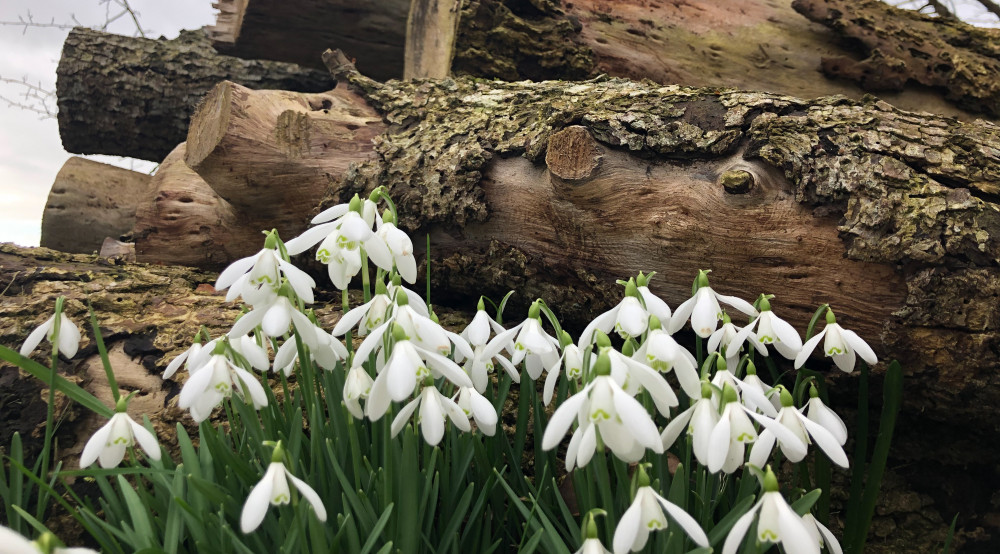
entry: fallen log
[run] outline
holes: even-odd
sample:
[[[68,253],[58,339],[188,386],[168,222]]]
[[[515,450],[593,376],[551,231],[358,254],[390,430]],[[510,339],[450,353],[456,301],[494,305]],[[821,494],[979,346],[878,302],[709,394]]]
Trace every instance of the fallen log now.
[[[313,92],[331,89],[335,85],[328,73],[285,63],[242,59],[218,54],[201,31],[184,32],[174,40],[154,40],[116,35],[76,27],[67,37],[57,71],[58,121],[63,145],[66,151],[83,154],[106,154],[160,161],[179,143],[185,140],[189,118],[198,102],[209,89],[221,80],[227,79],[249,87]]]
[[[116,239],[132,230],[134,224],[137,205],[147,199],[150,193],[150,175],[77,157],[71,157],[63,165],[56,177],[49,194],[42,217],[40,244],[45,247],[72,253],[90,253],[99,251],[106,238]]]

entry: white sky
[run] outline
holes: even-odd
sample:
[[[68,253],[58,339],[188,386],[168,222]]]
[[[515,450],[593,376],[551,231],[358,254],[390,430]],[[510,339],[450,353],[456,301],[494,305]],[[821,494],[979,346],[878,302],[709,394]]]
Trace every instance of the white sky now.
[[[42,213],[49,190],[59,169],[70,155],[62,149],[56,119],[42,119],[38,114],[0,103],[0,242],[13,242],[27,246],[38,245]],[[54,92],[56,68],[67,29],[62,29],[0,25],[0,78],[24,80]],[[14,21],[31,16],[37,23],[72,23],[72,14],[80,24],[87,26],[103,25],[107,18],[107,9],[113,15],[121,10],[106,0],[1,0],[0,5],[0,21]],[[211,6],[212,0],[131,0],[130,4],[140,15],[140,21],[147,36],[173,38],[182,29],[193,29],[214,23],[215,13]],[[957,8],[960,17],[979,25],[996,26],[996,19],[985,13],[975,0],[944,0]],[[101,156],[88,156],[94,159],[143,171],[152,171],[154,164]],[[112,23],[107,31],[128,35],[135,35],[135,24],[126,16]],[[17,100],[24,92],[24,86],[0,82],[0,96]],[[922,0],[891,0],[891,3],[911,8],[927,4]],[[55,111],[55,99],[50,104]]]
[[[41,217],[48,193],[57,173],[70,154],[63,150],[55,118],[44,119],[38,114],[17,108],[0,101],[0,242],[13,242],[27,246],[38,245]],[[55,91],[56,67],[68,29],[8,26],[2,25],[0,31],[0,78],[19,80],[23,78],[48,90]],[[0,5],[0,21],[11,22],[31,15],[36,23],[73,23],[72,15],[84,26],[101,26],[107,20],[106,9],[113,15],[121,11],[117,6],[96,0],[1,0]],[[139,13],[142,26],[148,37],[175,38],[181,29],[193,29],[214,23],[215,13],[211,6],[212,0],[130,0],[130,5]],[[154,164],[101,156],[87,156],[93,159],[150,172]],[[136,35],[136,26],[127,16],[111,23],[107,30],[119,34]],[[0,96],[35,104],[22,99],[25,87],[0,81]],[[55,111],[55,99],[49,103]]]

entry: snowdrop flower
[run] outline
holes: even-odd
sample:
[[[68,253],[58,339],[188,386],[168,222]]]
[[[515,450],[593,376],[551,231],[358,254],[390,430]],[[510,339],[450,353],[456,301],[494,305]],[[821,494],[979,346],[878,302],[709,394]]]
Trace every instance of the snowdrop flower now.
[[[722,316],[723,326],[711,334],[707,344],[707,348],[709,352],[724,352],[726,361],[731,366],[736,367],[740,357],[740,350],[742,345],[746,340],[740,342],[736,340],[741,332],[747,328],[738,328],[732,323],[728,314],[723,311]],[[757,336],[752,333],[748,334],[749,339],[758,352],[765,356],[767,355],[767,351],[765,347],[757,342]]]
[[[723,411],[709,438],[708,469],[713,473],[720,471],[731,473],[744,464],[745,444],[758,440],[758,435],[750,420],[751,417],[768,430],[779,440],[784,443],[783,451],[791,458],[800,459],[805,456],[806,448],[805,442],[778,422],[755,413],[738,402],[735,389],[729,386],[725,386],[722,393]]]
[[[232,301],[239,297],[249,304],[254,305],[267,302],[275,296],[284,279],[303,302],[311,304],[314,300],[313,289],[316,285],[315,281],[306,273],[283,258],[279,249],[279,239],[275,229],[267,234],[264,248],[254,255],[234,261],[219,275],[215,285],[216,290],[230,289],[225,300]]]
[[[357,325],[358,337],[363,337],[385,322],[395,304],[390,297],[385,285],[382,281],[376,281],[376,293],[369,302],[351,309],[341,317],[331,332],[333,336],[342,336]]]
[[[583,359],[584,353],[572,340],[568,333],[563,329],[560,342],[563,350],[562,354],[554,366],[547,368],[548,372],[543,389],[543,404],[548,406],[553,398],[559,375],[565,370],[567,378],[578,382],[583,376]],[[593,363],[594,355],[591,351],[590,356]]]
[[[575,552],[575,554],[613,554],[606,549],[600,539],[594,537],[585,539],[580,549]]]
[[[807,417],[830,432],[842,447],[846,442],[848,437],[847,427],[839,415],[823,403],[815,386],[810,386],[810,398],[805,408],[808,412]]]
[[[443,437],[445,428],[444,426],[446,419],[450,419],[455,426],[466,433],[472,430],[468,417],[461,407],[449,398],[441,394],[432,384],[424,386],[419,396],[405,405],[396,416],[391,425],[392,436],[397,435],[402,429],[419,406],[419,422],[422,434],[426,442],[433,447],[439,444]]]
[[[64,547],[52,533],[45,533],[36,540],[31,541],[11,529],[0,525],[0,542],[3,546],[3,553],[8,554],[100,554],[93,549],[81,547]]]
[[[831,554],[843,554],[843,550],[837,539],[829,529],[817,520],[811,513],[802,516],[803,521],[813,540],[822,547],[825,546]]]
[[[381,369],[372,386],[366,407],[367,416],[373,421],[379,419],[387,410],[391,401],[400,402],[406,399],[412,394],[418,383],[428,377],[435,378],[443,376],[458,387],[472,387],[473,383],[467,374],[453,361],[443,356],[420,347],[410,341],[402,326],[394,322],[390,322],[394,344],[389,358]],[[363,342],[355,357],[355,365],[361,365],[359,361],[367,358]],[[377,335],[373,333],[366,342]]]
[[[391,214],[386,212],[380,221],[376,233],[381,240],[386,244],[392,256],[393,262],[402,278],[411,284],[415,282],[417,274],[416,261],[413,254],[413,244],[408,234],[396,227],[395,222],[391,220]]]
[[[299,236],[286,243],[287,252],[291,255],[300,253],[320,242],[315,258],[328,266],[328,273],[332,282],[340,290],[346,289],[350,281],[360,270],[362,265],[360,249],[363,246],[368,256],[377,266],[389,271],[393,270],[393,257],[384,240],[372,231],[375,215],[375,204],[368,199],[363,203],[356,194],[348,205],[341,204],[322,212],[313,219],[311,223],[319,225],[306,231]]]
[[[631,396],[637,395],[643,388],[648,392],[659,412],[667,418],[670,414],[670,409],[679,405],[679,401],[670,386],[662,375],[645,364],[636,361],[630,357],[609,347],[602,347],[600,351],[607,354],[611,363],[611,376],[625,392]],[[626,342],[626,353],[630,347]]]
[[[601,314],[588,324],[581,335],[580,340],[580,347],[582,348],[590,345],[594,339],[594,331],[599,330],[607,334],[613,329],[624,338],[637,337],[646,331],[649,315],[640,300],[640,296],[634,279],[630,279],[626,285],[625,297],[617,306]]]
[[[727,384],[737,392],[739,401],[750,410],[762,413],[772,418],[777,415],[777,410],[758,385],[748,385],[728,370],[728,362],[719,356],[716,360],[716,372],[710,382],[721,391]]]
[[[343,391],[343,401],[349,412],[358,419],[364,419],[364,413],[360,406],[360,399],[368,399],[374,381],[363,367],[357,366],[351,368],[348,372]]]
[[[515,366],[524,361],[530,379],[537,379],[545,368],[550,368],[556,365],[560,356],[558,348],[561,343],[543,330],[540,315],[540,301],[535,301],[529,309],[529,314],[527,319],[512,328],[500,333],[491,341],[491,345],[498,343],[505,345],[513,338],[514,346],[511,361]]]
[[[496,429],[496,425],[498,421],[498,414],[492,403],[474,389],[470,387],[461,387],[458,396],[457,404],[464,412],[467,418],[472,417],[476,423],[478,428],[487,436],[494,436]]]
[[[685,322],[690,318],[693,330],[702,338],[709,338],[716,329],[719,321],[722,317],[722,309],[719,302],[725,303],[750,316],[757,316],[758,313],[751,304],[737,297],[717,294],[710,286],[707,275],[708,271],[700,270],[697,279],[698,289],[694,296],[680,305],[671,318],[668,333],[673,334],[682,328]]]
[[[804,364],[821,339],[825,338],[823,350],[826,356],[832,357],[838,368],[847,373],[853,372],[857,354],[870,365],[876,365],[877,357],[869,345],[854,332],[843,328],[838,324],[832,310],[828,309],[826,313],[826,327],[820,332],[807,341],[795,359],[794,367],[798,369]]]
[[[682,388],[689,398],[697,398],[700,394],[700,378],[696,359],[688,350],[681,346],[665,331],[661,327],[661,322],[658,316],[652,315],[650,319],[649,327],[650,331],[646,339],[635,353],[633,358],[646,364],[662,373],[668,373],[673,370]]]
[[[794,359],[802,348],[802,342],[797,332],[790,324],[774,315],[770,308],[769,298],[774,296],[762,294],[759,301],[760,315],[738,333],[731,343],[738,349],[747,339],[754,341],[754,346],[763,345],[771,345],[783,356],[787,359]],[[757,350],[765,356],[769,355],[766,349],[762,350],[759,346]],[[756,330],[756,334],[752,331]]]
[[[455,362],[461,363],[465,361],[464,369],[471,376],[475,389],[480,393],[485,392],[489,379],[488,374],[494,370],[494,360],[501,364],[514,382],[520,382],[520,375],[510,360],[499,353],[508,345],[500,342],[488,343],[491,332],[503,333],[505,329],[497,323],[485,312],[484,300],[480,299],[476,315],[460,336],[468,342],[473,352],[469,358],[456,350]]]
[[[53,347],[61,354],[68,358],[74,357],[78,351],[81,334],[77,327],[62,311],[62,304],[65,298],[60,296],[57,300],[56,313],[59,317],[57,344],[53,342]],[[43,338],[52,343],[53,337],[56,333],[56,315],[53,315],[28,335],[20,350],[21,356],[29,356],[37,347]]]
[[[245,388],[255,409],[259,409],[268,403],[266,394],[262,386],[253,375],[232,363],[223,353],[224,343],[217,343],[213,353],[204,364],[193,371],[183,386],[178,398],[178,406],[183,409],[190,409],[192,417],[199,423],[207,419],[216,406],[231,395],[235,387],[242,398]]]
[[[126,400],[121,397],[116,408],[116,412],[107,423],[95,432],[88,441],[81,454],[80,467],[85,468],[99,460],[101,467],[106,469],[118,466],[123,459],[128,447],[137,444],[144,450],[149,458],[155,460],[160,460],[160,448],[154,435],[144,427],[138,424],[125,413],[126,407]]]
[[[710,439],[712,432],[719,420],[719,413],[713,399],[713,388],[706,380],[701,383],[701,394],[699,399],[690,407],[673,418],[661,434],[662,447],[665,450],[671,447],[683,431],[692,437],[692,449],[697,460],[704,466],[708,466]]]
[[[754,520],[757,516],[757,541],[761,543],[781,543],[785,552],[800,554],[820,554],[819,542],[814,538],[803,519],[790,507],[781,495],[776,477],[768,466],[764,479],[763,486],[764,492],[760,500],[745,514],[736,521],[729,533],[723,547],[722,554],[736,554]]]
[[[770,417],[775,417],[778,411],[781,407],[780,397],[775,389],[761,380],[757,374],[755,364],[751,361],[747,359],[747,364],[745,369],[746,373],[739,385],[741,389],[752,389],[753,392],[749,392],[743,396],[747,396],[761,398],[755,394],[758,390],[769,402],[774,411],[764,409],[762,405],[755,408]]]
[[[790,448],[786,449],[786,443],[780,440],[776,442],[787,459],[795,464],[805,457],[805,451],[797,448],[799,443],[804,444],[811,444],[810,436],[833,463],[844,468],[849,467],[849,461],[843,449],[834,436],[825,428],[809,419],[794,407],[792,395],[782,385],[780,395],[782,406],[775,420],[794,435],[798,441]],[[749,462],[759,467],[764,466],[772,451],[776,441],[773,431],[765,429],[760,435],[750,454]]]
[[[295,477],[283,464],[284,449],[280,440],[272,456],[272,460],[265,474],[259,483],[253,488],[248,496],[241,513],[240,526],[243,533],[251,533],[261,524],[270,505],[278,506],[290,503],[291,499],[291,493],[288,481],[290,480],[295,487],[310,504],[320,522],[325,522],[327,515],[325,507],[316,491],[303,481]]]
[[[345,346],[334,337],[320,328],[314,327],[312,331],[316,339],[316,345],[309,349],[310,358],[318,365],[328,370],[334,369],[337,363],[347,359],[349,354]],[[274,371],[281,371],[287,376],[291,375],[298,357],[299,345],[299,335],[293,335],[280,346],[275,356],[273,367]]]
[[[692,540],[701,547],[709,547],[708,537],[694,518],[683,509],[670,502],[655,492],[650,485],[650,481],[642,463],[637,468],[634,484],[637,488],[633,502],[621,517],[614,534],[613,547],[615,554],[624,554],[630,551],[641,551],[647,543],[650,532],[664,529],[668,527],[667,513],[675,520]]]
[[[616,456],[625,461],[632,462],[641,458],[646,448],[662,454],[663,447],[654,422],[644,407],[624,390],[611,376],[611,361],[607,352],[603,351],[598,356],[593,368],[596,377],[578,393],[572,396],[556,409],[549,421],[543,436],[542,446],[544,450],[551,450],[559,444],[575,418],[579,424],[570,443],[567,454],[567,465],[578,462],[584,466],[596,447],[596,434],[598,430],[605,444]]]

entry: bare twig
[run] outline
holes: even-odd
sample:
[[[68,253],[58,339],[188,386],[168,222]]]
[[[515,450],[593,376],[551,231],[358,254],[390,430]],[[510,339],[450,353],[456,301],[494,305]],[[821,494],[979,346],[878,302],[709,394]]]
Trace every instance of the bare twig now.
[[[70,29],[81,24],[76,18],[74,14],[70,13],[70,17],[73,23],[56,23],[54,17],[47,23],[34,21],[31,13],[29,10],[25,16],[18,15],[18,21],[0,21],[0,25],[5,26],[19,26],[23,27],[22,34],[26,33],[29,27],[41,28]]]
[[[5,83],[14,85],[23,88],[23,93],[20,100],[16,100],[0,94],[0,99],[10,107],[14,107],[37,113],[43,116],[42,119],[51,118],[56,117],[56,111],[52,108],[50,104],[56,97],[55,92],[42,87],[41,84],[33,84],[28,82],[26,78],[18,79],[13,79],[0,77],[0,83]]]

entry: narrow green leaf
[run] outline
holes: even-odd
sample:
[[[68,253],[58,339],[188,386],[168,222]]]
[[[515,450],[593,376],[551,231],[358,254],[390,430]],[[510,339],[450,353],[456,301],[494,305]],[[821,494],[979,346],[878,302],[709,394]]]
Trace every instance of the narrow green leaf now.
[[[382,532],[389,520],[394,505],[390,503],[379,518],[368,537],[359,554],[368,554],[378,541]]]
[[[56,374],[54,388],[82,406],[109,419],[114,414],[113,410],[84,389]],[[28,358],[22,356],[18,353],[0,344],[0,358],[17,366],[49,386],[51,386],[51,369],[47,368]]]

